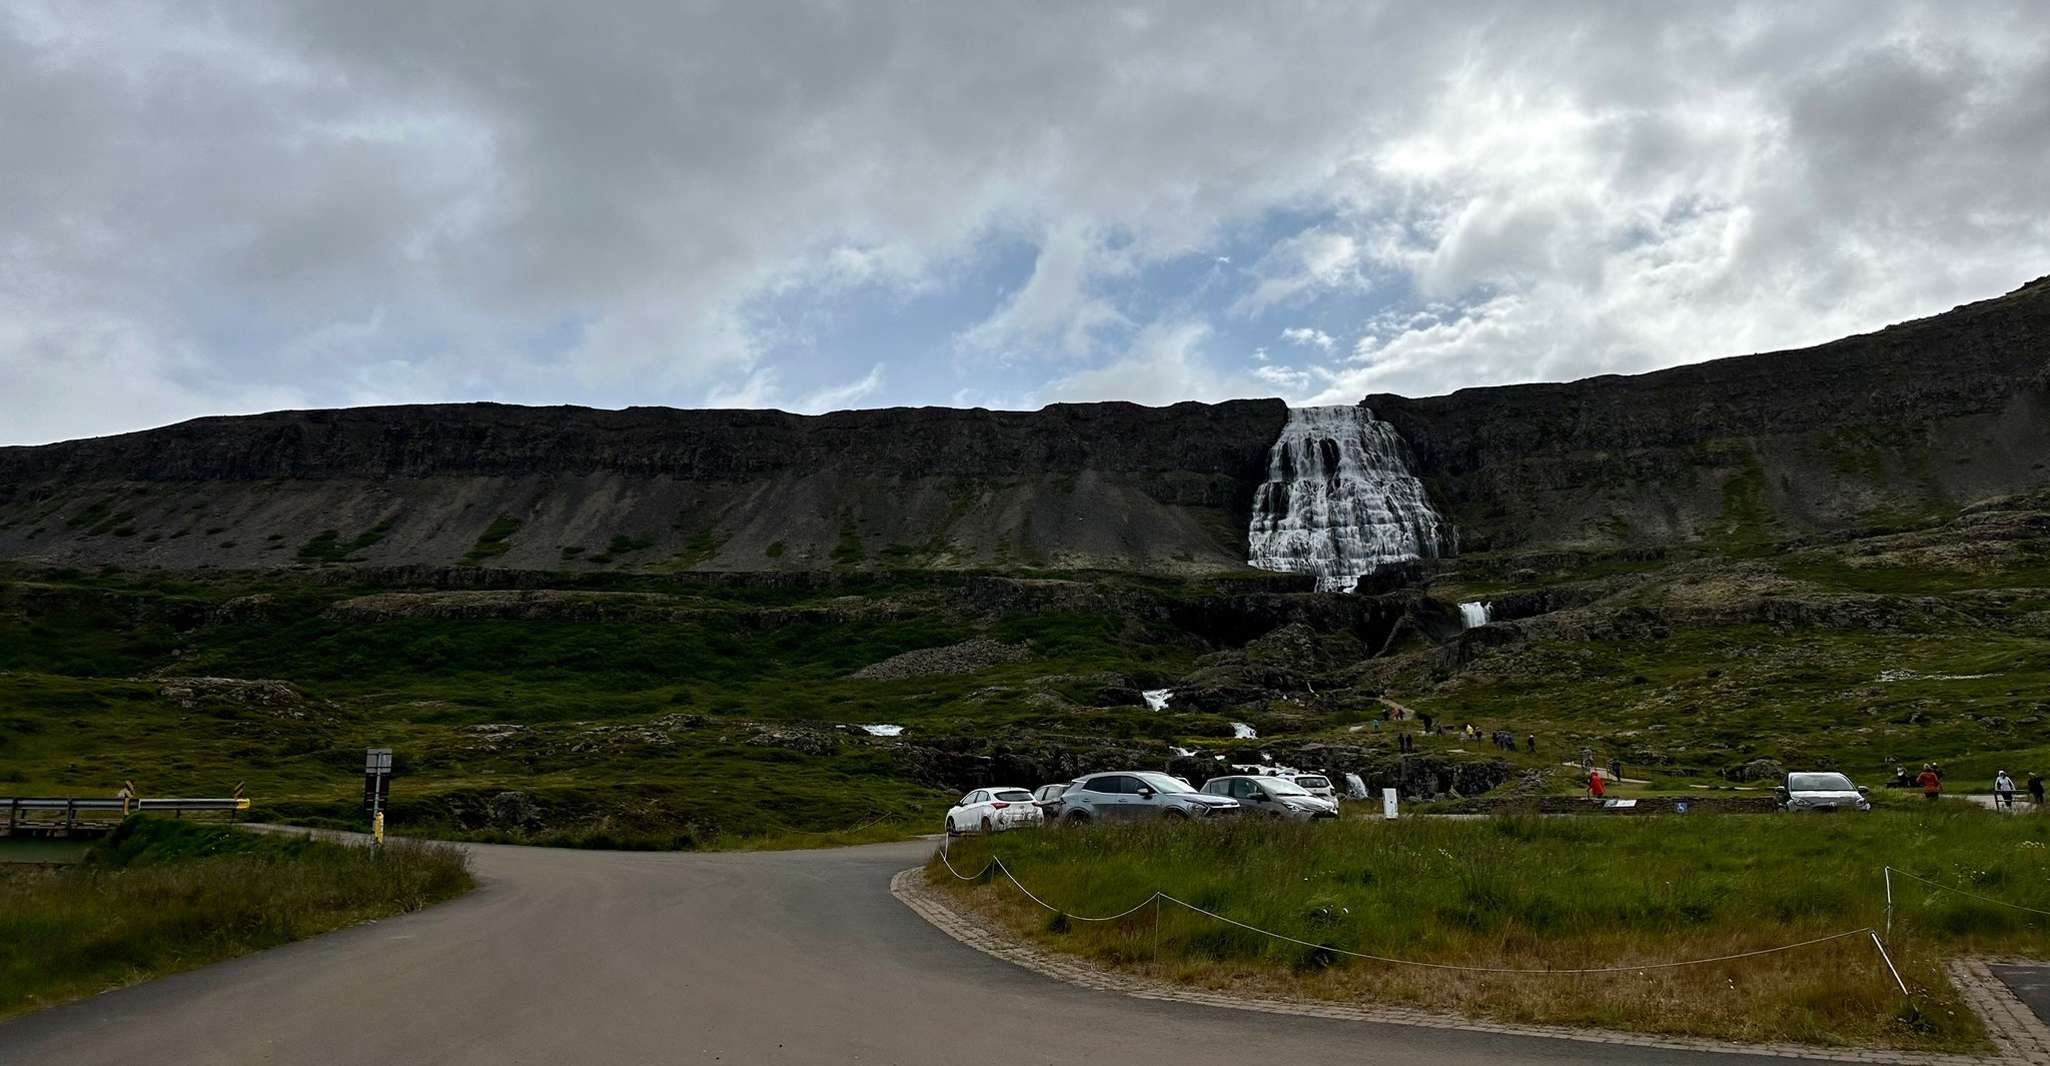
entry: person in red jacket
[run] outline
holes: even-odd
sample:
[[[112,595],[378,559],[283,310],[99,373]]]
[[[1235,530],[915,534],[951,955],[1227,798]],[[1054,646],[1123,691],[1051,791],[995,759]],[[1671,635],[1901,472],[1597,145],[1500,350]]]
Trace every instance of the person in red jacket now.
[[[1598,800],[1605,797],[1605,785],[1602,773],[1599,769],[1591,770],[1588,788],[1592,797]]]
[[[1926,764],[1915,781],[1922,789],[1926,800],[1934,801],[1939,798],[1941,787],[1941,778],[1936,772],[1933,764]]]

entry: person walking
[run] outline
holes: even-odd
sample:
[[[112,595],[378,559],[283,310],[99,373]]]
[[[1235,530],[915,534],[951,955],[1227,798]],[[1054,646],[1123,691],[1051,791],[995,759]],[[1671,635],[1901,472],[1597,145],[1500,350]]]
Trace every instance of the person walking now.
[[[2035,772],[2031,771],[2027,775],[2027,782],[2026,786],[2034,804],[2039,807],[2045,802],[2045,788],[2043,778]]]
[[[1938,799],[1941,791],[1941,778],[1936,772],[1933,764],[1926,764],[1916,779],[1916,783],[1923,791],[1925,800],[1934,801]]]
[[[1588,788],[1593,799],[1600,800],[1604,798],[1606,790],[1602,774],[1598,768],[1590,771]]]
[[[1997,772],[1993,786],[1996,799],[1996,809],[2003,808],[2011,812],[2014,810],[2014,794],[2017,787],[2012,779],[2003,768]]]
[[[1587,747],[1583,747],[1580,757],[1580,761],[1581,765],[1584,770],[1592,771],[1594,767],[1594,754],[1591,748]]]
[[[1620,783],[1623,777],[1622,766],[1619,756],[1612,756],[1609,762],[1609,766],[1610,776]]]
[[[1529,734],[1526,739],[1527,751],[1532,754],[1536,754],[1536,739],[1534,734]]]

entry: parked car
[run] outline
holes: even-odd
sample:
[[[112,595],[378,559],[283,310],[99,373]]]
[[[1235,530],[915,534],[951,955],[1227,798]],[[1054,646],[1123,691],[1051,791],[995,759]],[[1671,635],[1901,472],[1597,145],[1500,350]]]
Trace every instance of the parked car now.
[[[1210,779],[1201,790],[1205,794],[1228,797],[1238,801],[1248,814],[1305,821],[1338,818],[1337,801],[1318,797],[1297,784],[1290,777],[1276,776],[1235,775]]]
[[[1070,786],[1067,782],[1042,786],[1034,792],[1034,803],[1041,811],[1043,818],[1050,822],[1058,820],[1063,805],[1061,797]]]
[[[1129,771],[1087,775],[1069,784],[1061,795],[1061,820],[1068,825],[1095,820],[1180,819],[1223,817],[1240,813],[1240,803],[1227,797],[1201,793],[1180,779],[1164,773],[1145,771]]]
[[[1335,810],[1343,796],[1328,776],[1322,774],[1306,773],[1292,776],[1294,783],[1313,796],[1328,801]]]
[[[1834,812],[1840,810],[1870,811],[1871,805],[1865,789],[1854,785],[1844,774],[1833,772],[1798,772],[1788,774],[1776,791],[1781,810],[1791,812]]]
[[[1035,804],[1033,794],[1021,788],[990,788],[976,790],[963,797],[946,815],[946,831],[950,835],[974,831],[987,833],[1040,825],[1043,820],[1041,809]]]

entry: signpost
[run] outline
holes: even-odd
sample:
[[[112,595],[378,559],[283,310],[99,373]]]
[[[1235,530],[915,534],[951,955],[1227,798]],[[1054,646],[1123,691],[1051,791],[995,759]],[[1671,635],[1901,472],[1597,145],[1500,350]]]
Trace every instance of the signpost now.
[[[1396,788],[1389,786],[1382,789],[1383,813],[1385,820],[1394,820],[1398,818],[1398,794]]]
[[[364,794],[364,803],[371,811],[374,843],[381,845],[384,834],[384,808],[389,804],[389,789],[392,766],[392,750],[372,748],[366,751]]]

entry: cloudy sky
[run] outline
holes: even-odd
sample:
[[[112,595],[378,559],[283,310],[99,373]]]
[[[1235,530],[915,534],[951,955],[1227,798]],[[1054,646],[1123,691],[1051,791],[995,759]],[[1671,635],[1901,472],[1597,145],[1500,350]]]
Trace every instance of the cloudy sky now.
[[[2050,14],[2040,2],[1580,4],[735,2],[0,3],[0,445],[118,432],[213,412],[428,401],[833,408],[928,404],[1028,408],[1063,400],[1273,397],[1311,403],[1628,371],[1821,341],[2004,292],[2050,271]]]

